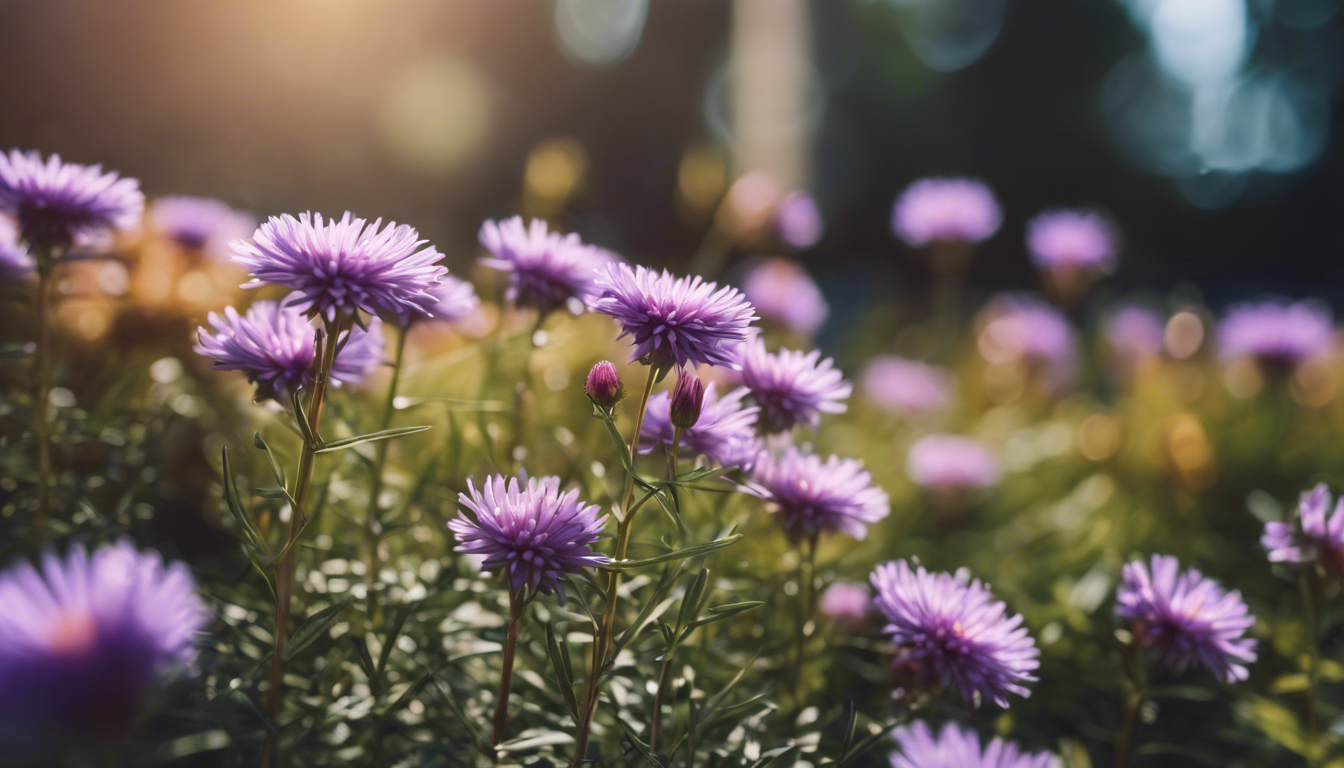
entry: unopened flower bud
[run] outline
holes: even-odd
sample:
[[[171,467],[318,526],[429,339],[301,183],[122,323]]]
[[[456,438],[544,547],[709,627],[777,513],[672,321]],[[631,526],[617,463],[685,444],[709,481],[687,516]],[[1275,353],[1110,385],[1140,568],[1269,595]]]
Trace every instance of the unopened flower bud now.
[[[602,361],[594,365],[587,377],[585,385],[585,392],[598,406],[605,408],[611,408],[625,398],[626,392],[622,385],[618,371],[610,361]]]
[[[679,429],[687,429],[693,427],[698,421],[700,417],[704,398],[704,385],[698,377],[688,372],[681,372],[671,396],[670,409],[670,420],[673,426]]]

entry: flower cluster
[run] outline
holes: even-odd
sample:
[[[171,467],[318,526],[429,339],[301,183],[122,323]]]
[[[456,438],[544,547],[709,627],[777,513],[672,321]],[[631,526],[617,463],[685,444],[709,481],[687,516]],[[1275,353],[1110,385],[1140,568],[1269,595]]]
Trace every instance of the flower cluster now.
[[[746,489],[766,501],[791,542],[796,543],[824,534],[843,533],[857,539],[865,538],[868,526],[885,518],[890,512],[888,495],[874,483],[871,476],[860,461],[832,456],[823,461],[817,454],[790,445],[779,457],[764,452],[759,456]]]
[[[604,563],[609,559],[594,552],[591,545],[600,536],[606,517],[598,517],[599,507],[581,502],[576,489],[561,494],[557,477],[532,478],[520,483],[519,479],[495,475],[485,480],[479,490],[469,479],[467,492],[459,494],[460,503],[474,514],[474,519],[464,511],[447,525],[459,542],[456,551],[484,557],[481,570],[504,574],[511,592],[518,594],[534,591],[556,595],[562,604],[566,601],[562,579],[587,567]]]
[[[916,686],[956,687],[968,703],[977,704],[986,699],[1006,708],[1009,694],[1030,695],[1024,684],[1034,681],[1033,671],[1039,666],[1039,652],[1019,615],[1008,615],[1005,604],[995,599],[988,589],[965,574],[930,573],[922,567],[913,568],[905,560],[879,565],[870,578],[877,593],[876,604],[890,622],[885,628],[898,650],[898,658],[910,663]]]
[[[1246,679],[1248,674],[1245,664],[1255,661],[1255,640],[1244,635],[1255,621],[1238,591],[1225,592],[1220,585],[1194,569],[1182,571],[1176,557],[1153,555],[1150,566],[1141,560],[1129,563],[1123,568],[1123,579],[1118,591],[1116,613],[1128,626],[1140,646],[1152,650],[1161,662],[1179,672],[1194,663],[1201,664],[1223,683]]]

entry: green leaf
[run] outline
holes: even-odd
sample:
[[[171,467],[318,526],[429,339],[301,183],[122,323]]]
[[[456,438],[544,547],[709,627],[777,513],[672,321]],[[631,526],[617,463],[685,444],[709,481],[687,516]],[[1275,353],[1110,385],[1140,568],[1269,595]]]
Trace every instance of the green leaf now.
[[[352,634],[346,636],[351,643],[356,647],[357,655],[358,659],[367,679],[372,682],[376,677],[376,669],[366,643],[363,639]]]
[[[256,448],[265,452],[267,456],[274,478],[281,489],[287,488],[287,483],[283,469],[273,454],[268,445],[261,436],[259,432],[254,432],[254,444]]]
[[[376,668],[377,676],[381,679],[393,649],[400,634],[410,616],[418,606],[418,604],[408,604],[400,607],[392,629],[382,646]]]
[[[222,448],[222,467],[224,498],[227,506],[243,532],[250,549],[266,557],[270,557],[270,550],[264,539],[251,523],[250,515],[242,502],[236,484],[227,446]]]
[[[291,394],[291,399],[297,426],[307,445],[313,447],[319,446],[319,439],[314,433],[309,423],[307,414],[301,400],[302,387],[298,387]]]
[[[253,492],[257,495],[264,498],[290,500],[289,493],[283,488],[256,488]]]
[[[616,639],[615,648],[617,653],[646,626],[648,622],[652,620],[656,611],[660,614],[670,606],[671,601],[665,599],[673,586],[676,578],[684,567],[684,561],[674,566],[664,568],[659,580],[655,587],[651,596],[642,602],[642,607],[636,618],[624,632]]]
[[[321,444],[314,452],[320,454],[341,450],[365,443],[388,439],[429,430],[431,426],[414,426],[412,427],[400,427],[343,439]]]
[[[578,704],[574,689],[574,684],[566,647],[562,643],[555,635],[553,622],[547,622],[546,627],[546,643],[548,655],[557,680],[559,689],[572,719],[577,724],[579,717]]]
[[[739,613],[754,609],[764,604],[762,601],[746,601],[742,602],[712,607],[708,610],[714,615],[700,617],[687,627],[683,636],[688,635],[695,629],[730,617]]]
[[[1271,739],[1296,753],[1303,754],[1306,747],[1306,741],[1301,727],[1295,714],[1282,705],[1270,699],[1261,697],[1253,697],[1245,702],[1245,714],[1253,722]]]
[[[403,692],[392,705],[388,707],[378,716],[380,720],[384,720],[403,707],[411,701],[434,677],[433,672],[426,672]]]
[[[435,678],[437,684],[434,690],[440,693],[446,704],[463,724],[467,727],[471,734],[473,744],[479,753],[493,757],[493,748],[488,738],[478,725],[475,719],[467,714],[463,708],[461,701],[453,693],[450,686],[445,694],[443,689],[448,686]]]
[[[705,589],[709,573],[708,569],[702,568],[686,591],[683,596],[676,623],[678,631],[682,630],[696,618]]]
[[[626,737],[638,752],[650,763],[660,768],[664,768],[667,764],[662,758],[655,755],[651,750],[648,744],[640,740],[631,727],[627,722],[625,718],[619,717],[616,719]]]
[[[707,554],[730,546],[738,541],[744,536],[740,533],[734,533],[726,537],[705,543],[675,550],[656,556],[635,560],[622,560],[601,564],[600,568],[604,570],[628,570],[661,563],[678,561]]]
[[[791,745],[770,750],[762,753],[759,759],[751,764],[750,768],[767,768],[777,762],[782,758],[802,749],[800,745]]]
[[[281,654],[283,659],[288,660],[312,643],[336,622],[342,612],[353,602],[354,598],[347,599],[326,607],[308,616],[295,631],[293,636],[285,645]]]

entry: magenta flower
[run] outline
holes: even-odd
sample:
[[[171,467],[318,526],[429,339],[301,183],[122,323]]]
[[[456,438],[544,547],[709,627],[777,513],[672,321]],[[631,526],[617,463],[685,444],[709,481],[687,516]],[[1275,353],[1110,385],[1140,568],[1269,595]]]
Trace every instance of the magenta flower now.
[[[751,305],[734,288],[717,286],[698,278],[675,278],[664,270],[661,274],[640,266],[632,267],[615,262],[597,277],[597,295],[590,305],[594,311],[612,316],[622,325],[622,332],[618,338],[631,337],[635,346],[630,361],[642,360],[664,372],[675,366],[721,365],[735,367],[735,351],[746,337],[749,325],[756,317]]]
[[[35,268],[35,264],[26,247],[20,242],[18,230],[9,218],[0,215],[0,277],[28,272]]]
[[[1049,768],[1053,763],[1051,754],[1045,752],[1033,753],[1024,750],[1017,744],[994,737],[982,750],[978,734],[953,722],[947,722],[936,736],[924,721],[918,721],[910,725],[897,728],[892,734],[900,749],[890,755],[891,768]]]
[[[254,280],[252,287],[266,282],[287,287],[296,294],[285,302],[329,321],[361,311],[374,315],[397,316],[407,312],[427,314],[438,300],[432,289],[448,271],[437,263],[442,255],[419,238],[415,228],[376,220],[372,224],[347,212],[340,221],[324,221],[320,214],[303,213],[297,218],[286,214],[268,219],[255,233],[252,242],[233,241],[234,259],[248,267]]]
[[[1246,632],[1255,622],[1238,591],[1227,592],[1216,582],[1192,568],[1182,572],[1176,557],[1153,555],[1150,567],[1141,560],[1128,563],[1123,570],[1123,579],[1117,593],[1116,615],[1126,623],[1140,646],[1151,650],[1163,664],[1180,673],[1193,663],[1201,664],[1223,682],[1243,681],[1249,676],[1245,664],[1256,660],[1255,640],[1246,636]]]
[[[872,605],[872,597],[868,587],[861,583],[845,581],[837,581],[822,592],[818,601],[818,607],[822,614],[838,622],[847,623],[855,623],[863,621],[867,617]]]
[[[1095,211],[1082,209],[1045,210],[1027,223],[1027,247],[1036,266],[1043,269],[1074,268],[1107,275],[1114,271],[1119,247],[1117,230],[1108,219]]]
[[[150,203],[146,217],[152,228],[184,248],[195,250],[218,248],[233,240],[250,237],[258,225],[254,216],[245,212],[236,210],[222,201],[210,198],[186,196],[164,196]]]
[[[107,230],[122,230],[134,227],[139,221],[144,205],[144,197],[135,179],[123,178],[114,172],[103,172],[100,166],[87,166],[63,162],[58,155],[52,155],[44,162],[38,153],[12,150],[6,155],[0,153],[0,212],[13,216],[18,223],[22,238],[29,246],[41,249],[68,246],[82,236],[92,236]]]
[[[934,243],[977,243],[989,238],[999,229],[1002,221],[1002,212],[992,192],[983,182],[971,179],[951,178],[927,178],[915,182],[903,192],[896,202],[892,216],[892,226],[894,233],[911,246],[921,247]]]
[[[577,490],[560,493],[558,477],[531,478],[520,484],[519,479],[495,475],[485,480],[480,491],[468,480],[468,492],[459,494],[460,503],[474,514],[474,519],[464,511],[447,525],[459,541],[455,551],[483,556],[482,570],[504,574],[512,593],[519,595],[532,591],[557,595],[561,603],[566,602],[562,579],[587,567],[609,562],[609,558],[594,552],[590,545],[600,537],[606,517],[597,518],[599,507],[580,502]]]
[[[683,430],[679,450],[683,454],[703,455],[718,466],[743,466],[759,448],[755,438],[755,428],[759,410],[756,406],[744,405],[747,390],[739,387],[719,398],[717,383],[711,382],[705,389],[702,408],[695,426]],[[670,416],[670,392],[661,392],[650,397],[641,431],[641,453],[649,453],[658,445],[670,446],[675,435]]]
[[[764,452],[758,457],[745,490],[768,502],[768,508],[776,517],[791,542],[795,544],[822,534],[843,533],[861,541],[866,535],[867,526],[884,519],[890,512],[888,495],[873,480],[860,461],[832,456],[824,461],[817,455],[790,445],[778,458]]]
[[[51,553],[43,557],[40,570],[25,562],[0,573],[0,700],[0,722],[18,731],[61,732],[74,739],[93,735],[123,736],[142,713],[150,696],[159,688],[165,673],[189,664],[195,656],[193,642],[208,616],[187,568],[179,563],[165,564],[157,553],[139,553],[130,542],[124,541],[89,554],[78,544],[63,559]]]
[[[214,330],[199,328],[195,352],[215,361],[214,370],[242,371],[257,388],[257,398],[284,400],[298,387],[312,382],[317,328],[298,308],[282,306],[275,301],[257,301],[241,316],[234,307],[227,307],[223,317],[215,313],[208,315]],[[382,363],[383,345],[380,320],[373,318],[367,331],[356,326],[344,333],[348,340],[343,343],[330,373],[334,385],[360,383]]]
[[[748,389],[761,410],[761,424],[764,430],[771,433],[785,432],[799,423],[815,429],[823,413],[841,413],[848,409],[844,401],[852,392],[852,386],[833,365],[831,358],[822,359],[820,350],[807,352],[785,349],[772,353],[767,352],[763,340],[758,336],[739,346],[738,355],[741,383]]]
[[[950,405],[954,392],[954,383],[950,374],[944,369],[894,356],[876,356],[869,361],[860,377],[860,388],[868,400],[897,414],[908,417],[919,416],[944,410]]]
[[[1310,300],[1292,304],[1275,301],[1238,304],[1228,311],[1217,331],[1221,355],[1228,360],[1251,358],[1270,375],[1286,375],[1304,362],[1329,355],[1334,346],[1334,330],[1330,310],[1324,305]]]
[[[805,191],[795,191],[785,196],[776,209],[775,214],[775,226],[781,240],[790,247],[797,250],[809,249],[820,241],[824,226],[820,212],[813,197]]]
[[[1322,483],[1301,495],[1296,518],[1286,522],[1268,522],[1261,540],[1271,562],[1298,565],[1317,563],[1327,572],[1336,576],[1344,576],[1344,497],[1331,509],[1331,496],[1326,485]]]
[[[1002,474],[1000,463],[988,446],[972,438],[948,434],[933,434],[921,438],[911,445],[907,454],[906,472],[913,483],[927,489],[942,492],[970,491],[991,488],[998,484]]]
[[[967,702],[975,706],[987,700],[1006,708],[1009,694],[1030,696],[1025,684],[1036,680],[1032,673],[1039,665],[1039,652],[1019,615],[1009,615],[1005,604],[995,599],[987,588],[963,571],[953,574],[927,572],[923,567],[913,568],[905,560],[879,565],[870,578],[877,593],[875,602],[890,622],[884,630],[913,671],[915,685],[940,688],[956,687]]]
[[[604,261],[591,246],[585,245],[576,234],[563,235],[549,231],[545,221],[535,219],[525,226],[520,216],[498,222],[487,221],[482,226],[478,238],[492,256],[481,260],[483,265],[509,274],[506,298],[522,306],[535,308],[544,315],[564,306],[573,299],[580,308],[594,290],[595,271]]]
[[[600,407],[610,409],[625,397],[626,393],[617,370],[610,361],[600,361],[592,367],[585,381],[585,393]]]
[[[803,268],[791,261],[777,257],[764,260],[747,275],[743,283],[743,293],[761,317],[775,322],[786,328],[809,336],[815,333],[826,319],[829,309],[817,285]]]
[[[1077,374],[1077,344],[1075,332],[1067,320],[1052,307],[1034,296],[1019,294],[1001,294],[990,301],[977,319],[978,332],[977,346],[982,356],[990,363],[1021,365],[1045,377],[1054,390],[1060,389],[1072,383]]]

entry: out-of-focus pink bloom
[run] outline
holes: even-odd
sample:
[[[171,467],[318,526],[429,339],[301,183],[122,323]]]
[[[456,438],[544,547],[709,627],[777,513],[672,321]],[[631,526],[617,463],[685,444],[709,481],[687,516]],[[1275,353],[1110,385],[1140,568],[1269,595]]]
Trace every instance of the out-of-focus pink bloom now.
[[[1002,212],[991,190],[982,181],[962,178],[927,178],[915,182],[903,192],[896,202],[892,216],[892,228],[894,233],[910,245],[920,247],[936,242],[978,243],[992,236],[1002,224]]]
[[[947,492],[987,489],[997,485],[1002,475],[1000,463],[988,446],[973,438],[947,434],[934,434],[922,438],[910,446],[907,456],[907,474],[914,483],[929,490]]]
[[[894,356],[877,356],[870,360],[860,377],[860,387],[867,400],[903,416],[917,416],[944,410],[949,404],[953,395],[954,383],[950,374],[944,369]]]
[[[818,603],[818,607],[822,614],[838,622],[856,623],[862,621],[867,617],[872,605],[872,598],[869,588],[861,583],[838,580],[821,593]]]
[[[764,260],[747,275],[743,283],[743,294],[756,309],[759,316],[778,323],[792,330],[809,335],[817,331],[828,315],[828,307],[818,286],[801,266],[789,260],[775,257]]]
[[[785,196],[776,210],[775,225],[781,240],[793,249],[802,250],[815,246],[821,239],[824,227],[820,212],[812,196],[805,191],[795,191]]]

